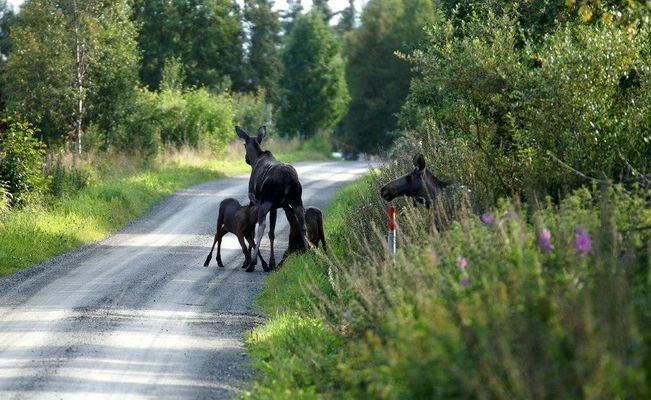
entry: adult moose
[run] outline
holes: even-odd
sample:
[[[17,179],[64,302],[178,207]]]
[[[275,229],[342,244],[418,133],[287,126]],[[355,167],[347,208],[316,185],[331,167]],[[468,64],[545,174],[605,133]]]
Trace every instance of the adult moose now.
[[[285,211],[289,221],[289,216],[293,215],[297,218],[300,236],[297,246],[302,249],[307,249],[305,237],[306,233],[304,210],[302,199],[302,189],[296,170],[290,165],[285,164],[276,160],[271,152],[262,150],[260,143],[266,135],[266,126],[262,126],[258,129],[256,137],[252,137],[240,127],[236,127],[236,134],[244,141],[246,163],[252,166],[252,170],[249,182],[249,199],[257,206],[258,214],[258,228],[255,240],[255,250],[249,266],[245,271],[250,272],[254,271],[260,248],[260,244],[266,228],[266,217],[269,213],[269,236],[271,253],[268,262],[268,268],[262,267],[266,271],[273,270],[275,266],[274,248],[275,228],[278,207]]]
[[[426,168],[426,162],[422,154],[418,153],[413,158],[414,169],[411,172],[392,181],[384,185],[380,191],[382,198],[388,202],[399,196],[404,196],[411,197],[415,208],[418,203],[424,203],[426,208],[430,208],[437,195],[445,188],[451,184],[451,182],[444,181],[436,177],[430,170]]]

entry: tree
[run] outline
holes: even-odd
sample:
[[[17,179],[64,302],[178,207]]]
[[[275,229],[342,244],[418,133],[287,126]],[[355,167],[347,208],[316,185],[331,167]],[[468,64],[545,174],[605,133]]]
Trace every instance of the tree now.
[[[397,114],[407,96],[412,75],[409,64],[395,56],[394,52],[410,52],[426,39],[424,27],[434,23],[437,17],[432,0],[370,0],[362,14],[362,25],[350,33],[347,39],[345,52],[348,62],[346,74],[352,100],[347,114],[344,119],[342,139],[345,147],[348,151],[375,152],[389,146],[392,141],[391,132],[397,128]]]
[[[325,22],[328,23],[332,17],[333,15],[332,11],[329,6],[328,1],[329,0],[313,0],[312,5],[313,9],[320,11],[323,16]]]
[[[300,0],[287,0],[287,11],[282,15],[283,21],[284,36],[288,36],[292,29],[296,20],[301,14],[303,10],[302,1]]]
[[[252,88],[263,88],[270,103],[277,103],[279,98],[278,91],[278,82],[282,65],[278,45],[280,38],[281,26],[277,12],[272,10],[273,3],[268,0],[246,0],[244,8],[244,17],[248,24],[250,32],[250,41],[248,53],[248,62],[250,69],[250,79]]]
[[[281,80],[283,94],[278,125],[281,132],[309,137],[313,135],[320,129],[329,129],[337,123],[344,112],[349,99],[344,77],[344,66],[337,37],[333,29],[325,24],[322,14],[317,10],[313,10],[298,18],[287,40],[283,55],[284,70]]]
[[[186,86],[204,86],[210,88],[219,88],[228,82],[232,82],[233,89],[238,90],[246,86],[241,66],[243,62],[243,46],[244,34],[241,23],[240,9],[237,2],[229,0],[180,0],[160,1],[136,0],[134,6],[134,18],[141,27],[138,39],[138,44],[143,56],[141,79],[151,89],[158,90],[165,61],[175,57],[180,59],[186,73]]]
[[[11,27],[15,19],[15,14],[7,5],[7,1],[0,1],[0,81],[4,81],[4,76],[6,64],[6,60],[11,50],[11,44],[10,33]],[[4,89],[0,89],[0,110],[4,110],[5,106],[5,98]]]
[[[75,142],[75,151],[82,152],[82,135],[86,123],[92,114],[111,122],[113,105],[117,97],[122,101],[131,94],[136,84],[136,75],[131,72],[137,69],[138,59],[135,44],[135,29],[129,17],[129,0],[29,0],[23,4],[11,32],[13,49],[7,61],[6,78],[7,108],[38,126],[46,141],[52,142],[60,138],[67,131],[71,132]]]
[[[354,0],[349,0],[349,5],[344,9],[340,12],[341,16],[337,24],[337,31],[342,35],[352,30],[355,26],[356,10]]]

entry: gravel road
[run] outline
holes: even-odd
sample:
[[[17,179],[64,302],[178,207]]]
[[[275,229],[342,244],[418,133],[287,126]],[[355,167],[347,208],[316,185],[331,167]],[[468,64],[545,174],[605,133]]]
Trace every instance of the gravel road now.
[[[217,268],[214,258],[209,268],[202,267],[214,234],[218,204],[224,197],[234,197],[245,202],[249,175],[216,180],[179,191],[153,207],[146,215],[105,239],[6,277],[0,279],[0,399],[37,399],[156,398],[219,399],[235,397],[251,375],[243,343],[244,333],[264,320],[252,303],[266,275],[259,265],[253,274],[239,269],[244,257],[234,235],[227,235],[222,245],[223,269]],[[346,183],[368,172],[369,164],[360,162],[312,162],[295,164],[303,186],[303,199],[306,206],[323,207],[336,190]],[[280,260],[287,244],[288,229],[284,213],[279,211],[276,232],[276,259]],[[263,257],[268,258],[268,240],[265,234],[262,247]]]

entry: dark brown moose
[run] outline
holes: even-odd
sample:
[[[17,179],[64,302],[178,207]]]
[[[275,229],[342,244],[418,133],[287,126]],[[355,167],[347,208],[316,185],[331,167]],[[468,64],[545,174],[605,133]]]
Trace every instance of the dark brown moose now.
[[[298,220],[299,237],[296,244],[297,248],[305,250],[307,246],[305,238],[306,234],[304,211],[302,200],[302,187],[299,181],[297,172],[292,166],[280,162],[275,159],[271,152],[262,150],[260,144],[266,133],[266,126],[261,126],[257,132],[257,137],[252,137],[240,127],[236,127],[236,134],[243,140],[246,153],[245,160],[252,168],[249,184],[249,199],[257,206],[258,214],[258,228],[256,237],[254,254],[246,271],[250,272],[254,271],[259,252],[260,244],[266,228],[266,217],[269,213],[269,227],[270,253],[268,269],[263,266],[264,271],[274,270],[275,266],[274,247],[274,233],[278,208],[283,208],[289,221],[289,215],[294,214]]]
[[[409,173],[386,184],[380,189],[380,193],[383,199],[388,202],[399,196],[406,196],[412,198],[415,208],[418,203],[425,204],[426,208],[430,208],[433,202],[442,190],[451,184],[451,182],[444,181],[436,177],[430,170],[426,168],[426,163],[422,154],[418,153],[413,158],[414,169]]]
[[[231,198],[226,198],[220,203],[217,221],[216,232],[211,250],[204,263],[204,267],[207,267],[210,263],[215,245],[217,242],[217,252],[216,259],[219,267],[224,267],[221,259],[220,250],[223,236],[228,233],[232,233],[236,235],[244,253],[245,259],[242,268],[248,267],[251,261],[251,250],[253,246],[254,233],[257,220],[257,208],[251,204],[243,206],[235,199]],[[263,268],[267,268],[267,264],[258,252]],[[248,248],[243,240],[248,241]]]
[[[323,219],[321,210],[315,207],[307,207],[305,210],[305,223],[307,231],[307,236],[309,243],[317,249],[320,241],[322,243],[324,251],[327,252],[327,248],[323,226]],[[283,264],[285,260],[290,254],[304,250],[299,246],[300,242],[300,230],[298,226],[298,221],[293,214],[287,214],[289,226],[289,240],[287,249],[284,253],[279,266]]]
[[[307,233],[307,238],[309,242],[316,248],[318,248],[320,242],[321,243],[325,252],[327,252],[327,245],[325,239],[323,224],[323,218],[321,210],[315,207],[307,207],[305,210],[305,221]]]

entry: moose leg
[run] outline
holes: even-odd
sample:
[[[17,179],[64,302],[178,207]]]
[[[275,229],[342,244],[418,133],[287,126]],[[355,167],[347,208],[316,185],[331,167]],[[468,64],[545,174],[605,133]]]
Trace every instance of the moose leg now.
[[[270,250],[270,254],[268,268],[270,270],[274,270],[276,266],[275,262],[274,249],[275,229],[277,213],[277,209],[272,208],[269,213],[269,219],[270,223],[269,230]],[[264,270],[267,271],[267,269]]]
[[[217,255],[216,257],[218,265],[220,268],[224,268],[223,262],[222,261],[220,252],[222,239],[226,232],[224,230],[220,230],[216,236],[217,237],[218,235],[217,242]]]
[[[214,237],[214,240],[209,254],[206,259],[204,263],[204,267],[208,267],[212,257],[215,246],[218,240],[219,232],[217,232]]]
[[[248,272],[253,272],[256,264],[260,249],[260,244],[266,228],[266,216],[271,208],[271,203],[265,202],[260,205],[258,209],[258,226],[255,244],[255,249],[250,262],[249,267],[245,270]]]
[[[298,225],[300,232],[300,237],[299,250],[303,251],[307,250],[306,231],[305,218],[305,214],[303,204],[298,204],[300,205],[293,206],[293,211],[296,217]]]
[[[249,245],[249,254],[250,254],[254,244],[253,231],[251,231],[250,235],[245,237]],[[267,264],[263,258],[261,252],[258,253],[258,254],[263,270],[268,268]],[[246,268],[248,266],[243,264],[242,268]]]
[[[324,252],[328,253],[327,252],[327,247],[325,239],[325,237],[323,225],[323,221],[321,220],[319,220],[318,226],[319,234],[320,238],[319,238],[323,246]]]
[[[237,237],[245,257],[245,260],[242,266],[244,268],[248,266],[250,264],[251,260],[251,254],[250,247],[248,247],[244,241],[244,239],[243,235],[239,234],[238,233]]]

